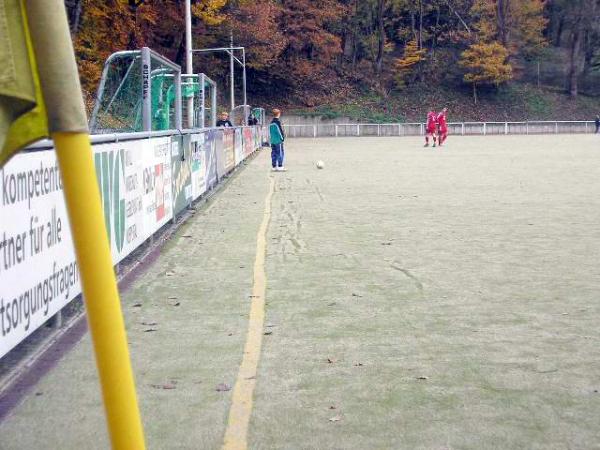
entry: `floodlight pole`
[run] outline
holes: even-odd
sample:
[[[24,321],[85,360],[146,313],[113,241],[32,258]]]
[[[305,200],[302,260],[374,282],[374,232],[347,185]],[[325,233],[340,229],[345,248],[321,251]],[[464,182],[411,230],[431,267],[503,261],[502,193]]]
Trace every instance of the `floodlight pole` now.
[[[186,74],[193,74],[193,69],[192,37],[191,14],[191,0],[185,0],[186,40]],[[187,100],[187,128],[193,128],[194,124],[194,100],[192,95]],[[186,78],[185,81],[191,81],[190,79]]]
[[[234,66],[234,59],[233,50],[229,51],[230,57],[230,98],[231,102],[230,106],[232,113],[235,108],[235,89]],[[230,47],[233,48],[233,35],[231,32],[230,37]]]
[[[244,114],[243,123],[246,124],[246,121],[249,114],[246,110],[247,106],[247,101],[246,80],[246,67],[245,48],[243,48],[242,51],[242,55],[243,77],[243,96]],[[232,42],[232,46],[233,48],[233,44]],[[232,53],[233,55],[233,50]]]
[[[248,104],[247,103],[246,79],[245,56],[245,47],[234,47],[233,45],[229,47],[208,48],[202,49],[192,49],[192,53],[200,53],[223,52],[228,53],[232,62],[240,65],[243,69],[243,93],[244,105]],[[232,111],[235,107],[234,86],[234,65],[230,67],[231,73],[231,83],[230,90]],[[235,55],[235,51],[242,51],[242,59],[240,59]]]
[[[201,73],[199,78],[200,88],[200,98],[201,104],[200,109],[201,113],[200,118],[200,124],[201,128],[205,128],[205,88],[206,84],[205,79],[205,74]]]

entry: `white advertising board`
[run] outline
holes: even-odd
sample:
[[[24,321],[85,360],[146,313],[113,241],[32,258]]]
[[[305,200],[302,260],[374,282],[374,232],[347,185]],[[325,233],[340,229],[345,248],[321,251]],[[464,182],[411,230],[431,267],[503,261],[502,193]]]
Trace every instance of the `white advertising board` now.
[[[239,165],[245,158],[243,146],[243,140],[242,129],[236,127],[235,132],[234,144],[235,152],[235,166]]]
[[[78,295],[81,291],[79,273],[72,242],[72,237],[63,196],[61,181],[54,150],[18,154],[0,172],[0,358],[8,352]],[[95,168],[102,199],[102,205],[114,263],[118,263],[173,218],[173,196],[172,161],[186,154],[188,144],[183,139],[184,147],[168,136],[113,143],[93,145]],[[191,136],[191,165],[191,186],[186,184],[185,198],[198,197],[217,182],[220,163],[222,172],[228,170],[244,159],[242,134],[239,130],[214,130]],[[222,152],[223,160],[219,163],[217,151]]]
[[[41,151],[15,156],[0,172],[0,358],[10,350],[80,293],[80,279],[72,242],[72,237],[63,197],[62,184],[54,151]]]
[[[212,142],[208,140],[209,135],[208,133],[192,134],[191,141],[191,156],[192,162],[191,167],[192,173],[191,177],[192,183],[192,195],[193,199],[197,199],[201,195],[207,190],[206,167],[207,156],[206,147]]]
[[[102,198],[102,204],[114,263],[118,263],[172,218],[171,181],[171,155],[172,149],[170,137],[102,144],[94,146],[95,166]]]

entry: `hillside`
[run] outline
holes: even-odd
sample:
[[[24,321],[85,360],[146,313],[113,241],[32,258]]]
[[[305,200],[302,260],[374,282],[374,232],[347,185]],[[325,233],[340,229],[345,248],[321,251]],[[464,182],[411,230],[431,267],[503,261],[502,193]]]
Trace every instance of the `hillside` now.
[[[312,108],[300,107],[291,103],[285,105],[287,114],[319,116],[325,119],[345,117],[358,121],[378,123],[391,122],[409,122],[422,121],[429,109],[447,107],[450,112],[450,121],[515,121],[538,120],[593,120],[596,115],[600,113],[600,98],[582,95],[573,98],[556,88],[550,87],[539,88],[526,83],[515,83],[497,90],[483,92],[475,106],[469,89],[464,87],[438,87],[432,88],[421,85],[416,85],[401,92],[395,92],[386,97],[370,94],[355,93],[352,97]],[[265,104],[274,105],[274,101],[270,99],[264,99]]]
[[[487,120],[592,119],[600,110],[600,0],[423,0],[418,2],[386,0],[262,0],[231,2],[223,0],[192,0],[192,42],[195,49],[219,47],[233,43],[246,49],[248,97],[254,106],[282,106],[288,111],[327,116],[344,116],[369,121],[422,120],[427,108],[449,106],[452,120]],[[185,66],[185,43],[184,2],[163,0],[112,1],[92,0],[71,0],[66,3],[84,90],[94,97],[104,62],[112,52],[148,46],[181,66]],[[205,74],[218,82],[223,110],[229,103],[229,59],[225,53],[195,53],[192,72]],[[237,68],[235,89],[238,102],[242,97],[241,69]],[[476,106],[473,100],[475,95],[480,99]]]

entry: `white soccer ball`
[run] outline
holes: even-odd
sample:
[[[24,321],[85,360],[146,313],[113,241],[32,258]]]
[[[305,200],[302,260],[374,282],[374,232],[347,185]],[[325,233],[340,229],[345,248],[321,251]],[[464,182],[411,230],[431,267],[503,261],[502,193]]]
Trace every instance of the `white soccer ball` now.
[[[321,160],[320,160],[316,162],[316,165],[317,169],[323,169],[325,165],[323,161]]]

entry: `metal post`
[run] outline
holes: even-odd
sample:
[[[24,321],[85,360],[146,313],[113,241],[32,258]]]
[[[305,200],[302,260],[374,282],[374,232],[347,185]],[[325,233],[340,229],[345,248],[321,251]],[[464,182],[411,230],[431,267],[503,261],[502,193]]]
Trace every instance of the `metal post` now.
[[[461,135],[463,135],[464,137],[465,133],[465,126],[464,122],[462,123],[461,124]]]
[[[242,49],[243,82],[243,97],[244,105],[245,105],[244,109],[246,109],[248,104],[247,101],[246,77],[246,63],[245,52],[245,48]],[[246,121],[249,114],[249,111],[245,111],[244,124],[246,124]]]
[[[193,74],[193,69],[192,34],[191,21],[191,0],[186,0],[185,7],[186,33],[186,74]],[[194,102],[193,95],[191,95],[187,100],[187,128],[193,128],[195,124],[194,117]],[[190,78],[186,78],[186,82],[192,83],[194,79]]]
[[[401,124],[398,124],[398,136],[399,136],[403,135],[401,133]]]
[[[486,135],[487,133],[486,125],[487,125],[484,121],[483,126],[483,134]]]
[[[505,122],[505,135],[508,135],[508,122]]]
[[[338,126],[339,125],[335,124],[335,137],[338,137]]]
[[[211,127],[216,127],[217,118],[217,93],[216,84],[213,84],[211,90]]]
[[[555,122],[555,134],[558,134],[558,122]]]
[[[377,131],[378,138],[380,135],[380,124],[378,124],[377,127],[378,133]]]
[[[526,135],[530,134],[529,133],[529,125],[527,121],[526,123]]]
[[[146,47],[141,48],[142,86],[142,125],[143,131],[151,131],[152,129],[151,93],[151,84],[150,80],[151,64],[150,48]]]
[[[316,138],[317,136],[317,126],[315,125],[313,125],[313,137]]]
[[[201,113],[200,124],[201,128],[205,128],[205,74],[201,72],[199,80],[200,84],[200,107]]]
[[[229,50],[230,58],[230,103],[231,111],[233,112],[235,108],[235,88],[234,67],[233,44],[233,35],[234,34],[230,33],[230,45],[231,49]]]
[[[357,124],[356,128],[357,132],[356,136],[360,136],[360,124]]]
[[[193,55],[192,50],[191,17],[191,0],[185,0],[185,10],[186,32],[186,74],[193,74]]]
[[[180,71],[176,73],[175,80],[175,100],[174,104],[175,110],[175,128],[179,130],[182,129],[182,77]]]
[[[53,317],[51,324],[52,328],[57,329],[58,329],[62,328],[63,324],[63,317],[62,310],[59,310]]]

